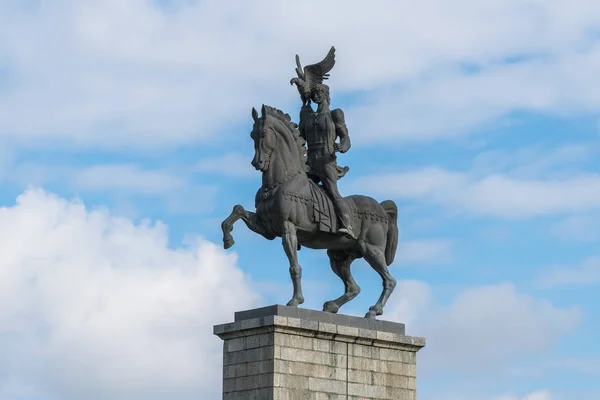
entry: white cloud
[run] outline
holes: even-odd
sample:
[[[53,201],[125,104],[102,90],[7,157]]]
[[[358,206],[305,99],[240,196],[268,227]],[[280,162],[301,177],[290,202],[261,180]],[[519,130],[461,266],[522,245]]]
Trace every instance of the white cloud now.
[[[409,241],[400,241],[397,252],[396,261],[397,264],[410,266],[416,264],[435,265],[448,263],[453,258],[452,251],[452,244],[450,241],[442,240],[413,240]]]
[[[537,391],[531,393],[524,396],[510,395],[505,395],[493,398],[492,400],[550,400],[553,398],[549,391]]]
[[[228,321],[234,311],[255,307],[259,298],[250,287],[247,278],[236,266],[236,256],[226,254],[215,245],[197,238],[188,248],[169,249],[166,227],[160,223],[152,224],[146,221],[136,226],[128,219],[112,217],[106,210],[88,210],[79,202],[70,202],[39,190],[31,190],[20,196],[14,206],[0,209],[0,315],[0,397],[15,398],[17,394],[40,393],[63,399],[153,398],[211,398],[219,396],[221,341],[212,335],[212,325]]]
[[[583,377],[587,375],[591,377],[596,376],[600,373],[600,358],[596,357],[595,359],[593,354],[587,354],[587,357],[555,357],[551,359],[529,363],[525,362],[518,368],[522,370],[518,372],[524,376],[526,373],[528,379],[535,379],[557,373],[560,374],[566,371],[573,371]]]
[[[4,180],[6,175],[9,171],[12,165],[14,156],[13,149],[3,144],[0,144],[0,182]]]
[[[435,393],[435,400],[480,400],[484,399],[489,400],[553,400],[556,398],[549,391],[543,390],[535,391],[522,396],[513,394],[506,394],[498,396],[490,396],[482,389],[473,390],[477,382],[471,382],[468,384],[463,384],[463,386],[452,390],[451,394],[447,390],[438,392],[440,393]]]
[[[227,153],[219,157],[212,157],[204,158],[196,164],[195,168],[198,172],[235,177],[259,176],[257,172],[251,165],[252,155],[246,155],[235,153]]]
[[[358,179],[356,185],[367,186],[373,189],[380,187],[379,191],[385,190],[390,193],[401,198],[419,198],[433,196],[439,196],[440,192],[453,192],[458,187],[466,186],[469,182],[468,177],[462,173],[449,171],[436,167],[427,167],[419,170],[389,174],[384,174],[372,177],[366,177]]]
[[[0,62],[8,72],[9,89],[0,94],[0,134],[27,143],[58,139],[65,144],[92,144],[96,146],[179,144],[210,138],[238,123],[249,124],[249,107],[267,103],[297,113],[297,96],[288,83],[294,72],[293,54],[299,53],[304,64],[320,60],[332,44],[338,48],[338,62],[330,80],[334,96],[355,91],[366,94],[361,105],[347,115],[356,137],[383,139],[398,137],[417,139],[454,135],[518,109],[557,113],[572,112],[598,112],[598,94],[588,82],[595,78],[600,58],[589,33],[600,21],[600,4],[591,0],[581,0],[575,9],[568,0],[541,2],[513,0],[493,3],[460,0],[448,5],[444,0],[430,0],[408,4],[385,0],[372,5],[357,1],[345,1],[342,19],[339,4],[315,1],[292,3],[244,2],[233,8],[216,1],[194,2],[174,0],[161,9],[156,2],[141,1],[87,0],[75,2],[60,0],[52,2],[4,2],[0,7],[0,21],[6,33],[0,48]],[[457,72],[463,64],[481,67],[481,73],[467,74]],[[504,65],[503,59],[524,57],[542,55],[529,61]],[[311,18],[316,11],[326,19]]]
[[[545,287],[555,287],[569,285],[595,285],[600,284],[600,256],[594,256],[586,258],[579,267],[556,267],[551,269],[537,279],[539,284]]]
[[[445,206],[454,211],[505,218],[524,218],[556,214],[589,212],[600,210],[600,174],[582,172],[583,164],[591,160],[599,147],[580,144],[575,144],[551,149],[527,148],[511,153],[501,151],[483,152],[474,159],[471,169],[466,171],[451,171],[435,166],[424,167],[420,169],[361,177],[355,180],[351,185],[364,191],[371,191],[377,194],[402,199],[414,199]]]
[[[124,191],[143,194],[162,194],[182,189],[189,183],[186,179],[164,171],[143,169],[138,166],[131,164],[108,164],[106,165],[99,165],[89,166],[74,172],[72,179],[72,184],[76,187],[82,190],[103,191]]]
[[[403,88],[385,89],[371,94],[374,102],[368,105],[360,105],[347,111],[349,120],[358,132],[362,132],[366,141],[374,135],[380,139],[427,140],[438,138],[454,138],[506,116],[515,110],[562,116],[566,116],[590,113],[597,115],[600,96],[585,83],[594,80],[595,72],[600,66],[600,46],[579,54],[563,54],[541,59],[527,60],[511,64],[501,64],[484,67],[477,73],[448,72],[437,74],[429,79],[422,79]]]
[[[599,148],[596,142],[578,142],[560,147],[547,148],[537,145],[521,148],[511,152],[503,150],[482,151],[472,161],[472,173],[479,177],[497,173],[502,173],[514,178],[527,180],[543,178],[568,178],[578,174],[585,164],[597,157]]]
[[[565,241],[572,241],[593,242],[600,241],[600,214],[596,213],[591,213],[587,214],[583,214],[570,216],[552,225],[551,232],[557,237]]]
[[[356,180],[353,185],[378,194],[404,199],[415,199],[452,207],[462,212],[506,218],[523,218],[554,214],[560,214],[596,210],[600,209],[600,175],[590,173],[564,179],[546,180],[521,179],[499,174],[491,175],[478,179],[466,173],[451,172],[435,168],[427,168],[415,171],[364,177]]]
[[[69,184],[72,189],[82,192],[109,193],[123,201],[122,196],[139,195],[161,197],[165,200],[165,205],[169,212],[190,214],[206,212],[213,209],[218,189],[215,185],[200,185],[193,182],[187,174],[176,171],[143,168],[134,164],[102,164],[89,166],[79,170],[65,169]]]
[[[489,388],[484,388],[478,380],[473,379],[469,381],[456,382],[456,385],[446,388],[441,387],[427,398],[438,400],[551,400],[562,399],[566,400],[571,398],[556,397],[553,392],[545,390],[536,390],[523,395],[519,395],[512,393],[494,396],[490,394]]]
[[[396,292],[400,295],[395,297],[395,304],[391,300],[388,307],[385,311],[386,319],[395,320],[404,323],[411,331],[406,334],[416,335],[412,332],[413,326],[417,325],[419,320],[423,319],[423,312],[431,303],[433,295],[432,289],[426,282],[403,280],[399,282]]]
[[[430,285],[420,282],[411,282],[400,285],[397,296],[391,300],[386,314],[387,318],[407,323],[407,334],[427,337],[427,346],[420,355],[420,363],[422,370],[427,374],[437,371],[453,371],[458,374],[470,372],[502,372],[515,363],[516,358],[543,353],[578,324],[581,315],[577,309],[565,309],[557,308],[548,301],[517,292],[513,284],[507,283],[467,288],[459,292],[447,306],[436,303]]]
[[[113,191],[119,193],[125,192],[152,196],[164,194],[189,187],[191,184],[187,178],[173,171],[158,169],[149,169],[133,163],[121,164],[97,164],[81,166],[58,163],[52,164],[42,164],[35,162],[18,162],[7,165],[5,181],[26,185],[40,186],[51,183],[61,182],[73,189],[84,191],[99,192]]]
[[[594,174],[581,174],[580,176],[568,179],[556,180],[519,180],[499,175],[487,177],[474,183],[471,187],[467,187],[464,193],[454,201],[463,201],[466,207],[471,207],[473,211],[484,214],[489,214],[507,217],[514,216],[518,217],[560,213],[567,213],[582,210],[592,210],[600,208],[600,175]]]
[[[98,164],[81,167],[74,165],[63,164],[45,165],[34,162],[22,162],[7,166],[3,181],[17,184],[19,187],[42,186],[52,184],[57,184],[68,191],[86,195],[93,194],[109,195],[111,204],[132,217],[137,215],[134,199],[142,197],[158,200],[170,213],[185,214],[196,214],[205,213],[214,209],[214,202],[218,192],[218,186],[210,184],[198,184],[191,178],[189,169],[184,171],[178,168],[151,169],[133,163],[121,164]]]

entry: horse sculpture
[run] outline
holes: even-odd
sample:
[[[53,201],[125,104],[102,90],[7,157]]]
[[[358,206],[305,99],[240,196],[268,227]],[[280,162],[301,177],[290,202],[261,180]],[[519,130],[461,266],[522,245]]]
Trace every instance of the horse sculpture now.
[[[363,258],[383,279],[383,290],[376,304],[371,306],[365,317],[372,318],[382,315],[384,306],[397,283],[387,268],[394,260],[398,242],[397,207],[393,201],[387,200],[380,203],[370,197],[358,195],[345,197],[353,212],[352,222],[358,239],[336,233],[337,220],[331,202],[320,185],[314,182],[306,173],[306,148],[296,124],[291,121],[290,116],[277,109],[263,105],[260,118],[253,107],[252,112],[254,123],[251,137],[254,141],[255,154],[251,164],[262,173],[262,186],[257,193],[255,203],[256,213],[249,212],[240,205],[234,206],[231,215],[222,222],[224,248],[228,249],[235,243],[231,234],[235,222],[240,219],[244,221],[248,228],[270,240],[281,236],[284,250],[290,262],[290,273],[293,285],[293,295],[287,306],[298,306],[304,302],[301,283],[302,269],[298,262],[297,252],[301,246],[313,249],[326,249],[332,270],[344,282],[345,290],[343,295],[324,304],[322,311],[336,313],[340,307],[357,296],[360,290],[351,273],[350,266],[355,259]]]

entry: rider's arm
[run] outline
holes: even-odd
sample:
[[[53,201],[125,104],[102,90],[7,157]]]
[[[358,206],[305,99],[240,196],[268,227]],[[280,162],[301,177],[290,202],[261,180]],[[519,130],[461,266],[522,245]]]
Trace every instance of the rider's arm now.
[[[350,149],[351,145],[349,134],[345,121],[344,112],[340,109],[336,109],[331,112],[332,117],[335,127],[336,135],[340,138],[339,151],[342,153],[344,153]]]
[[[312,108],[308,105],[305,105],[301,108],[300,113],[300,117],[299,121],[298,128],[302,137],[306,140],[305,133],[305,124],[307,119],[307,115],[312,112]]]

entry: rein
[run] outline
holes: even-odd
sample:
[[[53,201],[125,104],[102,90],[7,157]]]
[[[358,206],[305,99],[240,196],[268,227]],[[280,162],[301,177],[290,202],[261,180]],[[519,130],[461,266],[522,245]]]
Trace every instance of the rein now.
[[[300,170],[297,171],[283,180],[275,182],[273,185],[266,186],[262,185],[260,189],[261,193],[261,198],[264,200],[270,197],[271,196],[273,191],[281,185],[287,182],[304,173],[304,171]]]

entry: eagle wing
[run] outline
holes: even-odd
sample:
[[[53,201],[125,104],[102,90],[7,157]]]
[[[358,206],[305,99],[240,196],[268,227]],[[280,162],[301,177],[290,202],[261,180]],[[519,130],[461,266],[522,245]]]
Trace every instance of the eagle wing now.
[[[305,75],[301,65],[299,56],[297,53],[295,57],[297,67],[296,68],[296,72],[299,78],[303,80],[305,79]]]
[[[333,45],[323,60],[316,64],[308,65],[304,67],[304,74],[306,82],[312,87],[318,84],[322,84],[324,80],[329,78],[329,73],[335,64],[335,48]]]

